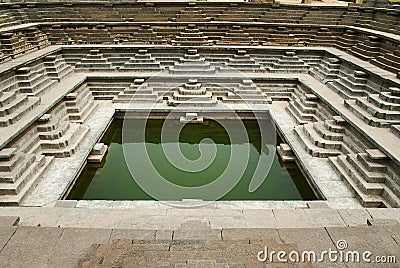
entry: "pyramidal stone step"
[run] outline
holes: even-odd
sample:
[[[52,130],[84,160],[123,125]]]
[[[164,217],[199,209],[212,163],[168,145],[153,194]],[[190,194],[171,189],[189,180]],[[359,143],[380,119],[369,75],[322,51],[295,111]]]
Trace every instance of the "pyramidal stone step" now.
[[[390,207],[390,205],[379,195],[368,195],[362,192],[357,185],[349,175],[345,168],[344,169],[338,160],[338,157],[330,157],[329,156],[328,161],[330,164],[341,178],[349,187],[352,190],[356,197],[358,199],[362,206],[367,207]]]

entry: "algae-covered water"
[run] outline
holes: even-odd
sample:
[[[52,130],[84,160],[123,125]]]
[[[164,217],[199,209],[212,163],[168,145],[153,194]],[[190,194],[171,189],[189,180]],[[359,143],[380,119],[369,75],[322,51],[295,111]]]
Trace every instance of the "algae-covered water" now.
[[[266,147],[261,145],[259,128],[256,120],[243,120],[248,136],[249,144],[236,144],[232,145],[228,133],[219,123],[209,120],[202,124],[186,124],[179,135],[179,147],[185,158],[192,160],[200,158],[199,142],[206,138],[212,139],[217,149],[215,157],[211,164],[197,172],[184,171],[171,164],[163,152],[160,133],[162,128],[176,127],[177,122],[166,122],[162,120],[147,120],[145,139],[146,150],[153,165],[161,176],[174,184],[189,187],[194,187],[208,184],[215,180],[223,173],[229,162],[231,151],[231,146],[236,146],[235,150],[246,150],[250,149],[249,157],[244,172],[236,186],[219,200],[312,200],[317,198],[296,164],[292,163],[282,163],[276,154],[271,169],[261,186],[255,192],[249,192],[248,188],[261,155],[266,153]],[[125,161],[122,142],[122,132],[123,120],[114,119],[101,141],[109,146],[107,155],[101,164],[87,164],[69,193],[66,199],[81,200],[155,200],[141,189],[132,177]],[[208,200],[202,196],[176,196],[172,192],[164,200],[199,199]],[[167,138],[163,140],[165,148],[175,145]],[[136,140],[131,138],[133,147],[141,142],[139,132]],[[206,151],[208,146],[203,147]]]

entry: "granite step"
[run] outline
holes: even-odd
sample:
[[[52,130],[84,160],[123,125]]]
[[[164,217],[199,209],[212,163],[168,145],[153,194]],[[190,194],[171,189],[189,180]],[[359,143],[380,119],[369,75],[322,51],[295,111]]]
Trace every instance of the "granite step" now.
[[[320,143],[320,147],[319,147],[317,142],[313,142],[309,137],[306,132],[304,126],[308,125],[307,124],[300,126],[295,126],[294,131],[299,140],[303,146],[303,147],[307,152],[309,154],[314,157],[326,158],[332,156],[336,156],[342,153],[340,150],[333,148],[323,148],[324,144]]]
[[[378,195],[367,195],[362,192],[358,187],[356,183],[353,180],[348,174],[346,170],[342,167],[338,160],[338,157],[330,157],[329,156],[328,161],[343,181],[348,185],[362,205],[365,207],[391,207],[384,199],[384,198]]]

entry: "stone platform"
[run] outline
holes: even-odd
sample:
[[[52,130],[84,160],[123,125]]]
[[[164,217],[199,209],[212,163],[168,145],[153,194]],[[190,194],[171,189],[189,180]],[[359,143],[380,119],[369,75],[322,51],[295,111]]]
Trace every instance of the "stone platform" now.
[[[399,10],[392,6],[381,8],[365,5],[325,5],[327,1],[309,5],[289,5],[292,1],[259,4],[222,1],[217,3],[177,1],[91,2],[71,1],[66,3],[51,1],[1,3],[0,11],[0,207],[0,221],[0,262],[2,267],[372,267],[398,267],[399,256],[400,158],[400,27]],[[273,121],[283,140],[280,150],[282,156],[300,166],[319,201],[236,201],[207,203],[194,200],[190,201],[193,208],[181,209],[154,201],[63,200],[87,161],[100,162],[107,149],[99,141],[112,120],[128,111],[135,112],[138,118],[151,108],[159,117],[181,108],[176,120],[186,122],[195,118],[200,122],[207,115],[222,116],[228,110],[249,118],[250,106]],[[267,263],[258,261],[266,247],[277,252],[334,250],[371,251],[374,262],[316,262],[280,263],[277,259]],[[176,201],[176,207],[188,201]]]
[[[400,216],[397,212],[383,213],[381,209],[361,210],[337,210],[340,222],[333,220],[330,209],[281,210],[247,210],[243,211],[195,209],[188,210],[168,209],[162,217],[163,211],[154,212],[147,210],[132,212],[132,210],[107,210],[59,208],[25,209],[24,208],[0,209],[2,215],[10,215],[0,217],[0,239],[1,243],[0,260],[6,267],[61,267],[206,267],[280,267],[291,264],[296,267],[396,267],[395,259],[400,258],[399,251]],[[318,257],[323,250],[337,250],[339,240],[347,245],[342,251],[372,252],[371,260],[375,261],[377,256],[384,256],[389,263],[375,263],[348,261],[350,262],[330,261],[327,257],[324,261],[313,263],[309,261],[283,263],[278,261],[276,255],[266,262],[261,262],[266,246],[271,251],[299,252],[314,251]],[[259,225],[263,219],[274,218],[279,224],[275,226]],[[231,223],[242,217],[246,218],[247,226],[241,227]],[[141,223],[150,223],[145,229],[133,224],[139,216]],[[307,219],[330,219],[306,225]],[[220,226],[215,226],[212,213],[220,222]],[[308,211],[314,216],[307,218]],[[184,213],[192,216],[183,218]],[[175,220],[178,214],[182,220]],[[11,216],[18,214],[22,216]]]

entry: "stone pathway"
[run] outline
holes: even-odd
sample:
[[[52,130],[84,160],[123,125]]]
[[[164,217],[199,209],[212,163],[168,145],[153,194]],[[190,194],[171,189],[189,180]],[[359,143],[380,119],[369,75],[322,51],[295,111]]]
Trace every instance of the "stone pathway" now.
[[[0,220],[0,262],[3,267],[398,267],[396,263],[379,264],[363,262],[357,263],[331,262],[327,256],[324,261],[312,263],[308,261],[298,263],[290,260],[287,264],[279,262],[276,254],[265,263],[258,260],[257,255],[262,260],[266,246],[269,253],[283,251],[288,254],[293,251],[300,253],[313,251],[318,257],[323,250],[336,250],[338,240],[342,240],[343,253],[356,251],[361,254],[367,250],[372,252],[371,260],[378,256],[400,259],[400,224],[396,220],[371,219],[363,226],[356,226],[297,228],[290,228],[290,221],[286,227],[270,228],[213,228],[207,221],[197,220],[184,220],[176,230],[163,229],[99,228],[88,227],[84,228],[28,226],[20,226],[23,218],[12,216],[2,216]],[[92,219],[90,214],[86,217],[82,217],[80,223],[89,223]],[[73,212],[66,210],[64,213],[73,217]],[[74,209],[74,213],[79,214],[79,209]],[[157,222],[164,221],[161,216]]]

